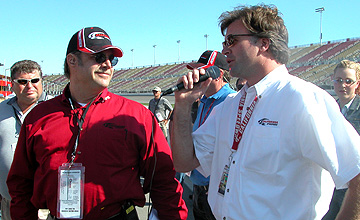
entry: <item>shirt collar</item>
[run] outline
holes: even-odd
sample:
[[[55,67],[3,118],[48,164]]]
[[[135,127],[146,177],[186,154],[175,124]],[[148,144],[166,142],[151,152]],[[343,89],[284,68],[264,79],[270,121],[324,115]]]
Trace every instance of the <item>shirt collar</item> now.
[[[354,100],[356,96],[354,96],[353,99],[352,99],[345,105],[343,106],[346,107],[348,110],[350,107],[350,106]]]
[[[283,79],[287,77],[289,75],[287,69],[285,65],[284,64],[280,66],[279,66],[269,73],[264,77],[257,83],[249,88],[247,84],[245,84],[244,89],[240,90],[242,94],[246,92],[248,93],[253,91],[251,90],[255,90],[256,95],[261,96],[264,92],[267,89],[272,85],[276,83],[279,79]]]
[[[17,103],[17,96],[13,96],[15,97],[10,98],[7,102],[8,105],[12,105],[14,107],[20,112],[21,112],[20,108]],[[41,95],[40,96],[40,97],[37,102],[38,103],[45,101],[46,101],[46,96],[47,96],[45,91],[43,91]]]
[[[110,99],[111,97],[111,93],[109,92],[107,88],[106,88],[95,98],[94,103],[102,103]],[[68,99],[72,96],[70,95],[69,82],[66,87],[65,87],[61,96],[61,100],[64,102],[68,102]]]
[[[210,99],[220,99],[222,96],[226,91],[231,89],[228,83],[226,83],[219,91],[212,95],[208,97],[205,96],[205,94],[202,98],[202,100],[208,99],[212,98]]]

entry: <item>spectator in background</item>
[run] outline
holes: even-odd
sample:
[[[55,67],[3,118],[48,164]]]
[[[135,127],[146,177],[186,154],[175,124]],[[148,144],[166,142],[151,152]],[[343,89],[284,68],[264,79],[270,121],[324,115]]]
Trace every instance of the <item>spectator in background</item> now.
[[[165,137],[168,138],[168,125],[169,117],[170,117],[173,110],[173,108],[171,104],[166,98],[162,97],[161,96],[161,88],[157,86],[152,90],[152,91],[154,95],[154,98],[149,101],[149,109],[155,116],[158,122],[160,127],[162,130]]]
[[[268,220],[289,219],[319,219],[323,214],[316,209],[321,193],[321,174],[324,169],[330,172],[337,188],[348,188],[338,219],[357,219],[360,215],[360,138],[356,131],[341,114],[335,100],[325,91],[310,83],[290,75],[285,65],[289,59],[288,32],[276,6],[260,4],[255,6],[241,6],[232,11],[224,12],[220,18],[220,26],[225,39],[222,52],[227,58],[231,76],[246,79],[248,83],[237,93],[228,95],[226,99],[214,109],[202,126],[192,133],[190,112],[192,104],[207,88],[213,79],[209,79],[198,85],[193,85],[205,71],[196,69],[179,79],[178,83],[183,82],[185,89],[175,92],[175,103],[173,121],[171,128],[171,142],[174,164],[177,172],[186,172],[196,168],[205,176],[211,175],[209,187],[208,201],[216,219],[264,219]]]
[[[12,91],[17,95],[0,103],[0,193],[2,198],[1,205],[1,220],[10,220],[10,204],[11,198],[9,194],[7,184],[6,186],[6,181],[13,158],[21,127],[22,124],[26,116],[37,104],[53,97],[48,96],[43,92],[42,77],[42,71],[40,65],[36,62],[29,60],[23,60],[15,63],[10,69],[12,84]]]
[[[200,57],[197,63],[189,63],[187,66],[188,69],[205,69],[211,66],[217,66],[220,70],[220,76],[216,79],[213,80],[200,100],[200,104],[198,110],[196,119],[194,123],[192,131],[196,131],[205,121],[210,114],[214,107],[223,102],[228,95],[236,92],[232,89],[231,89],[228,83],[230,80],[228,64],[224,55],[217,51],[206,50]],[[215,219],[207,200],[210,177],[211,176],[205,177],[196,169],[191,172],[190,179],[193,184],[193,212],[195,220],[206,220]]]
[[[359,90],[360,68],[360,64],[352,61],[347,60],[343,60],[334,68],[334,90],[338,97],[337,101],[339,105],[340,109],[342,113],[345,117],[353,126],[360,135],[360,96],[357,94]],[[334,188],[332,199],[327,213],[323,218],[323,220],[334,220],[336,217],[339,211],[346,193],[347,189],[338,189]]]
[[[242,78],[238,78],[236,82],[236,90],[239,91],[240,91],[242,87],[246,84],[246,80]]]
[[[168,144],[152,113],[141,104],[111,93],[107,89],[114,72],[114,67],[123,53],[121,49],[112,45],[109,35],[103,29],[96,27],[87,27],[73,34],[68,46],[63,70],[71,82],[64,89],[63,94],[39,105],[29,113],[23,124],[7,182],[12,199],[11,204],[11,214],[14,219],[36,219],[36,209],[46,207],[51,211],[47,219],[64,218],[81,218],[85,220],[100,219],[125,219],[125,215],[132,215],[135,211],[134,205],[145,206],[145,193],[150,192],[153,208],[158,211],[158,219],[187,219],[187,209],[182,198],[182,187],[174,177],[175,173]],[[144,177],[143,187],[140,181],[140,176]]]
[[[157,86],[156,85],[152,91],[154,95],[154,98],[149,101],[149,105],[148,107],[150,111],[154,114],[159,124],[159,125],[162,130],[164,135],[168,141],[169,143],[168,130],[168,123],[170,119],[173,109],[172,105],[171,104],[166,98],[162,97],[161,96],[161,88]],[[183,173],[176,172],[175,178],[182,184],[184,179],[185,174]]]

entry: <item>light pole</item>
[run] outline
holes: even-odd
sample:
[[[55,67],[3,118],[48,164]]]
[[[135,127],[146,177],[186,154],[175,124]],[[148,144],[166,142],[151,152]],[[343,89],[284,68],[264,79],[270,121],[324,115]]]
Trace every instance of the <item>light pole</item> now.
[[[180,40],[177,41],[178,45],[178,62],[180,62]]]
[[[6,71],[10,70],[10,68],[6,68],[8,69],[5,69],[5,76],[7,82],[8,80],[8,78],[6,74]],[[9,77],[12,77],[10,75],[9,73]]]
[[[315,9],[315,12],[319,12],[320,14],[320,45],[322,45],[322,12],[325,11],[324,7],[319,8]]]
[[[153,45],[154,49],[154,65],[155,67],[156,60],[156,56],[155,53],[156,55],[155,50],[157,45]]]
[[[206,39],[206,51],[208,47],[208,43],[207,39],[209,36],[210,35],[206,34],[204,36]]]
[[[132,67],[134,67],[134,49],[131,49],[132,55]]]
[[[10,70],[10,68],[6,68],[8,69],[5,69],[4,74],[5,72],[5,78],[6,82],[10,82],[9,81],[7,77],[6,72],[8,70]],[[9,89],[10,92],[9,84],[7,84],[7,86]],[[11,78],[11,72],[9,75],[9,78]],[[7,97],[7,93],[5,93],[5,97]]]

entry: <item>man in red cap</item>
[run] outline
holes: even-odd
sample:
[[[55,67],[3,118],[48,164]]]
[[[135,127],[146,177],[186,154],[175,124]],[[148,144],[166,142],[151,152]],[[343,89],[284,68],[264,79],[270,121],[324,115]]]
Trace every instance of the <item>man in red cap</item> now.
[[[11,198],[11,214],[13,219],[37,219],[37,208],[47,208],[51,211],[48,219],[134,219],[128,217],[135,214],[134,206],[145,206],[145,193],[150,192],[153,206],[157,211],[159,219],[187,219],[187,209],[182,198],[182,187],[175,178],[175,172],[170,154],[170,149],[153,115],[141,104],[111,93],[107,89],[113,74],[118,57],[122,57],[123,53],[121,49],[112,45],[109,35],[100,27],[83,28],[72,36],[68,46],[64,70],[70,81],[61,95],[36,107],[24,121],[14,158],[7,181]],[[144,177],[143,186],[140,181],[140,177]]]
[[[220,70],[220,76],[216,79],[212,80],[209,86],[202,96],[197,112],[197,116],[193,125],[192,131],[196,131],[205,121],[212,111],[214,107],[223,102],[228,95],[236,92],[231,87],[229,83],[230,79],[229,72],[229,67],[224,55],[217,51],[207,50],[202,54],[197,62],[188,64],[187,68],[191,70],[201,68],[207,68],[211,66],[217,66]],[[196,169],[191,172],[190,179],[193,184],[193,213],[196,220],[211,220],[215,218],[207,201],[210,177],[211,176],[205,177]]]

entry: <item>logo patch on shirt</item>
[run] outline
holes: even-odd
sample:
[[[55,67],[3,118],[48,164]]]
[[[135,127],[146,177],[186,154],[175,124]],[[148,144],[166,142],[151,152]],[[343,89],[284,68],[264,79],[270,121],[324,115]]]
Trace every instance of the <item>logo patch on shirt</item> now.
[[[259,120],[258,119],[258,123],[261,125],[266,126],[278,126],[278,121],[269,120],[268,118],[264,118]]]

